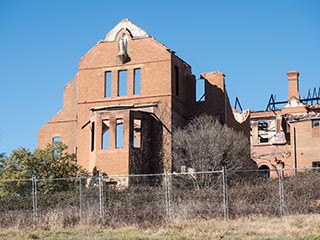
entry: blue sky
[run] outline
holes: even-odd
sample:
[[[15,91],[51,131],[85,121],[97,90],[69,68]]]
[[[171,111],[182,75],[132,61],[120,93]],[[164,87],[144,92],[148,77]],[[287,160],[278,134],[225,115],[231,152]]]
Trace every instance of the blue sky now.
[[[228,91],[232,106],[237,95],[243,107],[258,110],[265,109],[271,93],[275,94],[278,100],[287,100],[287,71],[297,69],[300,73],[300,94],[305,97],[309,88],[320,87],[320,1],[314,0],[253,0],[223,0],[174,1],[164,0],[160,1],[64,0],[0,0],[0,54],[1,84],[0,107],[1,111],[0,124],[0,151],[8,154],[14,149],[24,147],[32,150],[37,147],[37,130],[61,109],[63,96],[64,85],[71,80],[77,71],[79,59],[100,40],[104,38],[106,33],[123,18],[127,18],[164,44],[192,66],[194,74],[198,77],[201,72],[220,71],[225,72]]]

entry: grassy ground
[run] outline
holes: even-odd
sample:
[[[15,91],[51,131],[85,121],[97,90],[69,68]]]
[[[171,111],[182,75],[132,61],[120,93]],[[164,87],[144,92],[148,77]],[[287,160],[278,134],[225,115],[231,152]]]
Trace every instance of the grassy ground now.
[[[62,228],[54,228],[42,227],[35,229],[1,229],[0,234],[0,239],[13,240],[48,239],[61,240],[89,240],[124,239],[155,239],[168,240],[207,239],[269,240],[287,240],[291,239],[306,240],[320,240],[320,215],[298,215],[278,218],[253,217],[227,221],[217,220],[194,220],[186,222],[173,222],[164,227],[158,228],[139,229],[133,226],[129,226],[115,229],[100,227],[78,226],[70,229]]]

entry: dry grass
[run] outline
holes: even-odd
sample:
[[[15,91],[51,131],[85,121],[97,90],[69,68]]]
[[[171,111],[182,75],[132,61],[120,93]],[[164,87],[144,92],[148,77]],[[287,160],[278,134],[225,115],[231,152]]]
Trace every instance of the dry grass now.
[[[253,217],[227,221],[217,220],[196,220],[180,222],[173,222],[162,227],[156,228],[139,229],[138,227],[130,226],[114,229],[110,228],[81,226],[77,226],[73,228],[49,228],[27,229],[20,230],[14,229],[2,229],[0,232],[0,239],[13,240],[45,239],[84,240],[127,239],[161,239],[165,240],[208,239],[232,239],[257,240],[303,239],[307,240],[316,239],[320,239],[320,215],[296,215],[279,218]]]

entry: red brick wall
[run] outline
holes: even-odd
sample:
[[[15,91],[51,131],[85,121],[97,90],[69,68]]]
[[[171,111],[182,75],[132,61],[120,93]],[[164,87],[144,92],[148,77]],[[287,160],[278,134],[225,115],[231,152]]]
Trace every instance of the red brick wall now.
[[[64,96],[64,105],[62,110],[47,123],[44,127],[39,130],[39,147],[43,147],[52,141],[52,137],[59,135],[64,143],[68,145],[71,150],[77,147],[77,155],[78,163],[89,171],[96,167],[110,175],[126,174],[130,173],[130,157],[132,141],[130,111],[134,111],[133,105],[153,103],[157,106],[139,109],[139,111],[148,111],[149,117],[159,122],[159,126],[150,125],[149,129],[157,129],[161,125],[162,129],[157,139],[161,139],[161,148],[159,153],[147,153],[150,158],[161,159],[160,165],[167,170],[171,171],[171,134],[173,125],[183,126],[187,117],[197,115],[203,112],[225,116],[224,112],[227,108],[228,124],[240,129],[233,117],[229,100],[225,102],[224,75],[220,73],[208,73],[209,92],[204,104],[200,109],[199,104],[195,102],[195,77],[191,71],[191,67],[164,46],[151,37],[134,39],[128,38],[128,54],[131,59],[123,64],[118,57],[118,41],[109,42],[105,41],[99,42],[81,58],[78,72],[74,80],[67,84]],[[114,132],[116,119],[123,119],[124,123],[123,148],[117,150],[114,145],[115,136]],[[127,70],[127,96],[117,97],[119,70]],[[110,146],[108,150],[101,148],[102,130],[102,121],[107,119],[110,123]],[[133,94],[133,72],[135,68],[141,68],[141,92],[138,96]],[[105,98],[105,71],[112,71],[112,94],[111,98]],[[175,73],[175,65],[179,70],[179,96],[176,95]],[[108,106],[128,106],[128,109],[98,110],[98,108]],[[94,143],[94,151],[91,150],[91,128],[93,121],[95,126]],[[124,30],[116,36],[117,40]],[[153,142],[152,146],[156,148],[157,144]],[[145,159],[145,161],[154,161],[154,159]]]

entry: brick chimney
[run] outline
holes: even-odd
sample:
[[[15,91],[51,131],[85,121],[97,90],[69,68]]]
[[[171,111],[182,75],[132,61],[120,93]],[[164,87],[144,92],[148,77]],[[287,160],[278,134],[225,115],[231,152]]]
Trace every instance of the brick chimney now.
[[[297,71],[290,71],[286,74],[288,75],[288,100],[289,100],[293,97],[300,99],[299,88],[299,72]]]

